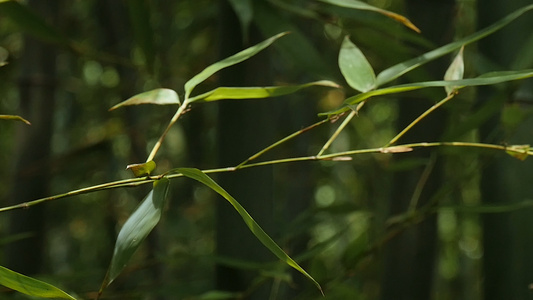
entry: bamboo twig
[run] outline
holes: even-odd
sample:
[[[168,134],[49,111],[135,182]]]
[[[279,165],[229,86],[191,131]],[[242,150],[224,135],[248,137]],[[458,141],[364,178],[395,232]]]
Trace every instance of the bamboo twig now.
[[[462,147],[477,148],[513,152],[529,156],[533,156],[533,150],[523,149],[515,149],[511,146],[481,143],[461,142],[420,142],[387,147],[374,148],[346,151],[318,156],[306,156],[273,160],[243,165],[237,168],[237,166],[202,170],[205,174],[216,173],[232,172],[240,169],[287,163],[309,161],[321,161],[325,160],[338,161],[342,161],[347,160],[347,157],[356,155],[376,153],[393,153],[410,151],[417,148],[440,147]],[[103,190],[127,187],[133,187],[153,182],[164,177],[171,179],[184,176],[179,173],[175,173],[171,170],[160,175],[148,176],[144,178],[134,178],[105,183],[75,190],[69,192],[22,203],[10,206],[0,207],[0,212],[3,212],[12,210],[26,208],[46,202],[59,199],[92,192]],[[401,148],[401,151],[396,150]]]

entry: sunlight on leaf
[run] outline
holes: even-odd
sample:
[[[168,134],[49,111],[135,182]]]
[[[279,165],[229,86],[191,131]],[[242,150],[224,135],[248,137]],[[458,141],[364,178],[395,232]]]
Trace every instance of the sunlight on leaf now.
[[[135,177],[141,177],[150,175],[152,171],[156,168],[156,163],[153,161],[147,161],[149,162],[138,164],[132,164],[128,165],[126,169],[127,169],[131,170]]]
[[[317,288],[322,292],[322,289],[318,282],[281,249],[272,239],[255,221],[244,208],[240,205],[238,201],[236,200],[214,181],[200,170],[192,168],[179,168],[175,170],[185,176],[198,181],[204,184],[225,198],[237,211],[253,234],[257,237],[259,241],[281,260],[301,273],[314,283]]]
[[[409,28],[418,33],[421,31],[409,20],[405,17],[396,13],[392,12],[373,6],[361,1],[351,0],[319,0],[319,1],[333,5],[347,8],[351,8],[355,9],[373,11],[382,14],[392,19],[401,23],[405,26]]]
[[[384,70],[377,75],[377,86],[380,86],[391,81],[412,70],[426,63],[458,49],[463,46],[481,39],[493,33],[502,28],[529,10],[533,9],[533,5],[529,5],[518,10],[510,14],[506,17],[488,27],[485,28],[471,35],[459,40],[435,49],[420,56],[395,65]]]
[[[124,224],[118,235],[115,246],[113,255],[106,278],[102,284],[101,291],[106,287],[120,274],[142,242],[157,224],[160,219],[169,187],[169,180],[164,177],[154,182],[153,188],[138,207]]]
[[[533,77],[533,69],[529,69],[529,70],[515,71],[493,72],[487,73],[475,78],[447,81],[434,81],[420,82],[395,86],[374,90],[347,98],[344,102],[344,106],[334,111],[318,114],[321,115],[336,115],[347,111],[351,109],[350,107],[372,97],[405,92],[415,90],[426,88],[439,87],[453,86],[458,89],[470,86],[492,85],[505,82]]]
[[[276,97],[293,93],[301,89],[313,86],[321,86],[339,88],[339,85],[331,81],[324,80],[293,86],[281,86],[259,87],[220,87],[206,93],[194,97],[190,99],[190,102],[201,101],[210,102],[225,99],[255,99]]]
[[[448,81],[453,80],[458,80],[463,79],[464,71],[464,65],[463,54],[464,46],[463,46],[450,65],[445,74],[444,79],[444,80]],[[449,95],[456,91],[456,87],[452,86],[445,86],[445,90],[448,96]]]
[[[288,33],[284,32],[276,35],[260,43],[246,49],[234,55],[217,62],[209,66],[185,83],[184,90],[185,88],[185,98],[188,99],[193,89],[199,84],[217,72],[227,67],[234,65],[250,58],[269,46],[275,41]]]
[[[351,42],[348,36],[346,36],[342,44],[339,54],[338,62],[340,70],[348,84],[357,91],[366,92],[375,88],[376,78],[372,67],[364,55],[355,44]]]
[[[401,146],[393,146],[391,147],[382,148],[380,151],[380,152],[385,153],[402,153],[409,152],[413,151],[413,148],[409,147]]]
[[[27,120],[17,115],[0,115],[0,119],[9,120],[14,120],[23,122],[28,125],[31,125],[31,123]]]
[[[523,161],[530,155],[532,154],[530,145],[513,145],[507,147],[506,153],[513,157]]]
[[[0,284],[4,286],[30,296],[45,298],[76,299],[58,288],[54,286],[44,282],[21,274],[0,266]]]
[[[180,104],[179,96],[177,94],[174,90],[164,88],[160,88],[138,94],[116,105],[109,109],[109,111],[116,109],[120,107],[132,105],[149,104],[165,105],[174,104]]]

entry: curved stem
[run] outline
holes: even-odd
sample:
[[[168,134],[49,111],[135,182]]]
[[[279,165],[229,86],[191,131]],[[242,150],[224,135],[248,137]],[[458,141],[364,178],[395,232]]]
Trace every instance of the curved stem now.
[[[533,156],[533,151],[528,148],[524,149],[518,146],[507,146],[481,143],[459,142],[421,142],[388,147],[373,148],[347,151],[334,153],[320,156],[306,156],[273,160],[239,166],[220,168],[201,170],[205,173],[215,173],[232,172],[241,169],[292,162],[315,161],[323,160],[340,161],[347,160],[349,156],[374,153],[394,153],[411,151],[416,148],[439,147],[447,146],[456,147],[461,147],[480,148],[510,152],[528,156]],[[173,178],[184,177],[179,173],[175,173],[171,170],[160,175],[150,176],[143,178],[135,178],[115,181],[75,190],[69,192],[35,200],[14,205],[0,208],[0,212],[18,209],[27,208],[45,202],[73,196],[102,190],[119,188],[124,187],[133,187],[152,182],[162,177]]]

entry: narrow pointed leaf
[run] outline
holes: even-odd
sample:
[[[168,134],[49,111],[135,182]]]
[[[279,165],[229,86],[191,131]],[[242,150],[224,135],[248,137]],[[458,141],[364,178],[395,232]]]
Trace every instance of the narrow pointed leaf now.
[[[136,210],[127,220],[120,231],[117,238],[111,263],[109,268],[108,275],[102,286],[103,289],[108,285],[120,274],[142,242],[157,224],[160,219],[168,190],[169,181],[165,176],[159,180],[155,181],[153,185],[153,189],[145,198]]]
[[[463,79],[464,72],[464,68],[463,53],[464,47],[461,47],[460,51],[459,52],[454,59],[447,70],[444,77],[444,80],[448,81],[453,80],[458,80]],[[456,87],[452,86],[445,86],[445,90],[448,96],[456,90]]]
[[[263,50],[267,47],[271,45],[274,41],[287,34],[287,31],[276,35],[260,43],[246,49],[234,55],[217,62],[209,66],[185,83],[184,90],[185,88],[186,100],[194,88],[199,84],[220,70],[225,68],[236,64],[248,59]]]
[[[13,271],[4,267],[0,266],[0,284],[4,286],[24,294],[31,296],[44,298],[65,299],[70,299],[75,300],[75,298],[58,288],[54,286],[44,282],[21,274]]]
[[[396,13],[392,12],[373,6],[361,1],[351,0],[319,0],[319,1],[333,5],[349,8],[361,10],[365,10],[372,11],[382,14],[392,19],[401,23],[405,26],[415,31],[416,32],[420,33],[420,30],[409,20],[405,17]]]
[[[344,106],[334,111],[319,114],[321,115],[334,115],[342,113],[349,110],[355,105],[369,98],[376,96],[400,93],[415,90],[426,88],[452,86],[458,89],[470,86],[492,85],[505,82],[533,77],[533,69],[529,69],[530,70],[515,71],[493,72],[484,74],[476,78],[446,81],[434,81],[422,82],[393,86],[381,89],[374,90],[347,98],[344,102]]]
[[[310,275],[289,256],[285,253],[255,221],[243,207],[230,195],[214,181],[200,170],[191,168],[179,168],[175,170],[185,176],[198,181],[204,184],[225,198],[237,211],[253,234],[257,237],[259,241],[281,260],[301,273],[314,283],[318,289],[322,292],[322,290],[318,282]]]
[[[380,86],[391,81],[412,70],[426,63],[458,49],[464,45],[466,45],[481,39],[497,31],[507,25],[526,12],[533,9],[533,5],[528,5],[514,12],[497,22],[471,35],[459,40],[433,50],[413,59],[411,59],[393,66],[386,69],[377,75],[377,86]]]
[[[174,90],[164,88],[160,88],[138,94],[116,105],[109,109],[110,111],[124,106],[144,104],[155,104],[159,105],[180,104],[179,96],[177,94]]]
[[[0,119],[9,120],[15,120],[23,122],[28,125],[31,125],[31,123],[27,120],[17,115],[0,115]]]
[[[313,86],[321,86],[339,88],[340,86],[331,81],[323,80],[299,85],[289,86],[252,87],[220,87],[206,93],[194,97],[190,99],[190,102],[201,101],[210,102],[225,99],[255,99],[275,97],[284,95],[291,94],[301,89]]]
[[[339,67],[345,79],[350,86],[356,90],[362,92],[366,92],[373,89],[375,86],[376,78],[373,70],[366,58],[356,45],[351,42],[348,36],[346,36],[341,46],[338,61]]]

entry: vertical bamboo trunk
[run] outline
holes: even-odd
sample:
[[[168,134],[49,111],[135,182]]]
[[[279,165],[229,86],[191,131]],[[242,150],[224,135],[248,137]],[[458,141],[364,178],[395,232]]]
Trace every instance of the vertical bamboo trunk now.
[[[276,118],[268,101],[222,101],[218,107],[218,151],[219,163],[224,166],[235,165],[266,146],[273,140],[273,128]],[[272,233],[273,225],[272,221],[273,207],[272,197],[273,193],[273,180],[272,167],[262,167],[226,174],[219,175],[219,182],[230,194],[242,204],[267,233]],[[216,254],[223,257],[252,262],[271,261],[275,259],[250,232],[231,205],[217,198],[216,227]],[[253,58],[221,72],[219,82],[221,86],[263,85],[269,82],[268,56],[264,52]],[[226,0],[220,3],[220,50],[221,58],[227,57],[261,40],[260,35],[252,29],[250,45],[244,45],[238,20]],[[216,268],[216,289],[231,291],[243,291],[250,287],[253,280],[260,273],[219,264]],[[246,299],[268,299],[268,287],[264,286]]]
[[[49,192],[50,174],[49,170],[50,146],[52,135],[55,97],[56,77],[55,70],[56,54],[53,46],[45,44],[27,36],[24,40],[24,49],[20,58],[21,68],[19,87],[21,114],[32,122],[32,126],[21,128],[17,137],[16,146],[15,169],[10,200],[11,204],[19,203],[47,196]],[[13,211],[9,213],[10,221],[9,233],[14,236],[20,235],[21,239],[7,245],[5,258],[7,266],[19,272],[26,274],[34,274],[42,271],[45,240],[45,206],[39,205],[26,210]],[[58,6],[58,2],[28,1],[28,5],[35,11],[47,19],[54,19]]]
[[[533,281],[533,261],[530,256],[533,251],[533,235],[531,231],[533,212],[527,208],[517,212],[497,214],[487,214],[482,217],[483,231],[483,285],[484,299],[529,299],[532,295],[530,285]],[[482,172],[481,193],[484,204],[495,205],[503,205],[531,199],[532,192],[530,183],[533,176],[533,166],[531,160],[522,162],[502,154],[493,158]],[[479,42],[479,51],[492,62],[506,69],[513,68],[524,69],[533,67],[529,65],[518,65],[512,66],[513,62],[520,58],[518,51],[524,47],[526,39],[531,38],[531,30],[526,30],[533,28],[533,20],[530,13],[517,20],[501,31]],[[490,103],[500,106],[499,112],[503,111],[506,105],[517,105],[524,110],[533,103],[531,84],[532,80],[525,80],[518,83],[518,88],[499,90],[489,87],[479,89],[479,105]],[[485,124],[480,133],[482,142],[520,144],[531,142],[531,119],[526,119],[514,132],[505,132],[501,122],[501,114],[498,113]],[[507,14],[521,7],[531,4],[529,0],[491,1],[478,1],[479,16],[478,20],[479,28],[485,27],[502,18]]]
[[[385,255],[383,284],[381,299],[427,300],[431,298],[436,252],[436,216],[431,216],[421,223],[403,232],[388,243],[384,249]],[[409,18],[421,29],[424,36],[439,45],[449,42],[453,36],[452,25],[453,20],[452,16],[454,1],[440,1],[406,0]],[[390,211],[391,216],[406,213],[415,188],[419,182],[426,166],[422,166],[413,169],[396,173],[394,178]],[[418,151],[402,155],[402,159],[423,159],[429,164],[434,163],[433,169],[424,186],[418,202],[418,207],[427,204],[438,189],[442,181],[441,174],[442,166],[439,158],[431,156],[429,151]],[[439,111],[428,117],[410,131],[406,136],[402,138],[402,142],[438,140],[444,128],[444,117]],[[403,99],[399,105],[398,129],[401,130],[438,99],[428,99],[431,101],[421,101],[414,99]],[[432,78],[419,78],[423,80],[430,80],[443,77],[446,67],[442,64],[430,69],[428,73]]]

